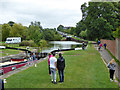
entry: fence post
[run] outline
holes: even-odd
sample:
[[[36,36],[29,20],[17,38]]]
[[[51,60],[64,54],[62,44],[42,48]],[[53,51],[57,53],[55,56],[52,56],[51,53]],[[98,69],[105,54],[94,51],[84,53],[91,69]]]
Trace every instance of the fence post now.
[[[118,38],[116,38],[116,57],[120,62],[120,39]]]

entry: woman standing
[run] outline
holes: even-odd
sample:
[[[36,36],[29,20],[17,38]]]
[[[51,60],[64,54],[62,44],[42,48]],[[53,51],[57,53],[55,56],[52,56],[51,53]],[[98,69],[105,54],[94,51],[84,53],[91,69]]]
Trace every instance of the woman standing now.
[[[49,70],[49,75],[51,75],[50,66],[50,58],[54,56],[50,53],[49,54],[48,62]]]
[[[114,74],[115,71],[115,67],[116,65],[115,64],[115,60],[113,58],[108,64],[108,66],[110,74],[110,80],[112,83]]]

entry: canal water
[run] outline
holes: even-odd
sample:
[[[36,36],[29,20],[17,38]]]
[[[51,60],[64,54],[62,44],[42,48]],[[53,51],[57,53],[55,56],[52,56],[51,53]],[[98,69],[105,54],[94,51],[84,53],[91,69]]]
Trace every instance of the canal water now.
[[[54,50],[63,49],[68,49],[77,48],[82,46],[82,43],[80,43],[72,41],[52,41],[48,43],[48,47],[42,50],[44,51],[41,52],[45,53],[44,52],[48,53]]]

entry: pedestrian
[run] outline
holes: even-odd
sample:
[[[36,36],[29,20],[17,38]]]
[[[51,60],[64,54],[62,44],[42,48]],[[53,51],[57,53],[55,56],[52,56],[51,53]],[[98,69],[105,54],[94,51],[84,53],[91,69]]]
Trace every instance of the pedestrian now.
[[[100,43],[98,50],[99,48],[99,52],[102,48],[102,44]]]
[[[82,46],[83,51],[85,48],[85,43],[83,41]]]
[[[50,66],[50,58],[54,56],[50,53],[49,54],[48,63],[49,71],[49,75],[51,75]]]
[[[35,59],[36,61],[37,59],[35,53],[32,53],[31,56],[34,62]]]
[[[2,79],[0,79],[0,90],[4,90],[4,83]]]
[[[104,49],[106,49],[107,44],[105,42],[104,45]]]
[[[31,62],[31,65],[33,65],[35,61],[34,60],[37,60],[35,53],[32,52],[29,58],[29,65]],[[36,65],[37,61],[36,61],[35,66],[36,67],[38,66]]]
[[[98,46],[100,44],[100,40],[98,40]]]
[[[57,67],[59,75],[60,81],[59,80],[60,83],[64,82],[64,74],[65,64],[65,60],[62,55],[63,54],[59,53],[59,58],[57,60]]]
[[[57,84],[56,80],[57,74],[56,75],[57,67],[57,59],[55,57],[55,53],[53,53],[53,57],[50,58],[50,64],[51,76],[51,81],[53,84],[53,74],[54,76],[54,84]]]
[[[110,80],[112,83],[113,79],[113,78],[115,70],[116,64],[115,65],[115,60],[113,58],[108,64],[108,66],[110,74]]]

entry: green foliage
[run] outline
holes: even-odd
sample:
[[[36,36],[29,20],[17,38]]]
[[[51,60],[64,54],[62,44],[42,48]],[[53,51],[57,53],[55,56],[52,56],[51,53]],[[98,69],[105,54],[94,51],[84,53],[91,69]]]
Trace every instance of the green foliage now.
[[[37,45],[33,42],[35,41],[29,40],[30,41],[24,40],[18,45],[21,46],[26,46],[35,47]]]
[[[31,22],[31,26],[30,24],[29,27],[26,27],[21,24],[20,24],[15,23],[11,21],[7,24],[0,25],[2,26],[2,30],[0,26],[0,35],[3,41],[5,41],[7,37],[21,37],[23,41],[24,40],[33,40],[35,44],[36,43],[39,47],[39,44],[40,40],[44,40],[43,39],[47,41],[61,40],[61,36],[60,35],[56,30],[55,28],[53,29],[48,29],[50,28],[44,29],[43,29],[40,22],[36,22],[35,20],[35,22]]]
[[[48,43],[44,40],[40,40],[40,47],[45,47],[47,44]]]
[[[82,38],[85,39],[87,38],[87,30],[83,31],[80,31],[82,32],[78,35]]]
[[[2,41],[2,25],[0,25],[0,41]]]
[[[6,49],[0,49],[0,52],[3,52],[1,53],[0,54],[0,57],[11,55],[15,54],[19,54],[21,52],[18,50]],[[2,59],[1,58],[1,60],[2,60]]]
[[[54,40],[54,31],[48,30],[44,30],[43,32],[43,36],[45,40],[50,41]]]
[[[44,29],[43,32],[43,38],[48,41],[50,41],[61,40],[61,37],[59,33],[54,29]]]
[[[77,23],[76,28],[76,35],[79,36],[79,34],[82,32],[80,31],[85,31],[86,30],[86,26],[83,21],[81,21]]]
[[[38,27],[40,26],[35,25],[37,26],[33,25],[30,25],[28,29],[27,38],[27,39],[32,40],[38,45],[39,42],[42,38],[42,30]]]
[[[76,26],[76,30],[75,32],[77,36],[80,35],[81,31],[85,31],[87,28],[87,38],[90,40],[95,40],[97,38],[102,39],[100,38],[107,39],[113,39],[113,31],[116,31],[116,29],[119,25],[120,17],[120,2],[89,2],[89,3],[88,7],[86,3],[85,2],[82,6],[81,4],[82,18],[82,20],[78,22]]]
[[[116,31],[113,32],[114,37],[116,38],[120,38],[120,26],[119,26]]]
[[[44,46],[45,48],[47,46],[47,42],[44,40],[40,40],[39,44],[40,42],[41,53]]]
[[[0,46],[4,46],[6,47],[9,46],[5,43],[0,43]]]
[[[7,37],[9,37],[11,30],[12,30],[10,25],[8,24],[3,24],[2,27],[2,41],[5,41]]]
[[[27,30],[27,28],[21,24],[17,24],[15,23],[12,27],[10,34],[11,37],[22,37],[20,38],[25,39],[26,34]]]

